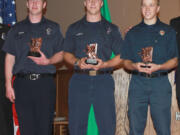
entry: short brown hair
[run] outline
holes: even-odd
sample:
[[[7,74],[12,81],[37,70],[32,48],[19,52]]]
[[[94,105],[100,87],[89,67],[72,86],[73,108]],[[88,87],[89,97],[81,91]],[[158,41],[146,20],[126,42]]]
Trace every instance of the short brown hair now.
[[[157,5],[160,6],[160,0],[157,0]],[[141,6],[143,1],[144,0],[141,0]]]
[[[47,0],[42,0],[43,2],[47,2]],[[30,0],[26,0],[28,1]]]

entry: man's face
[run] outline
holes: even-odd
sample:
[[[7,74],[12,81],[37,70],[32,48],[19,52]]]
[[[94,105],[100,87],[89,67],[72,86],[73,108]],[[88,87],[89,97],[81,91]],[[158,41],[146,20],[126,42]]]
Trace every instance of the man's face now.
[[[34,15],[41,15],[43,12],[43,10],[46,6],[46,2],[45,2],[42,0],[28,0],[27,3],[27,7],[29,11],[29,14]]]
[[[100,13],[100,10],[103,4],[102,0],[85,0],[84,3],[85,8],[86,6],[87,12],[88,14],[95,15]]]
[[[156,18],[158,13],[160,9],[160,6],[157,5],[157,0],[143,0],[142,3],[141,7],[142,13],[143,16],[145,20],[152,20]]]

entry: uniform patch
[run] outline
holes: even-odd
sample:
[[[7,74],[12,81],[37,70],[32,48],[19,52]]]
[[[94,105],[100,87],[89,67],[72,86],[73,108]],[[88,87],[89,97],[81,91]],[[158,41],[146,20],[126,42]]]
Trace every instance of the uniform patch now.
[[[165,35],[165,31],[164,30],[160,30],[160,32],[159,32],[161,36],[164,36]]]
[[[51,28],[47,28],[46,31],[47,35],[51,35],[52,29]]]

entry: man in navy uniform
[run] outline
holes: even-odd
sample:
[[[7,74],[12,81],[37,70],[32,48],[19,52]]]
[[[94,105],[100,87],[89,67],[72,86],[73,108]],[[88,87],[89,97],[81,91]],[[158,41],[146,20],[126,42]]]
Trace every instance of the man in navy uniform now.
[[[180,55],[180,17],[175,18],[171,19],[170,24],[175,30],[176,32],[176,37],[178,45],[178,51]],[[176,94],[179,108],[180,110],[180,66],[178,66],[176,72],[175,80],[176,84]]]
[[[6,97],[5,90],[5,82],[4,71],[4,67],[5,53],[1,50],[3,46],[4,42],[6,38],[6,35],[9,29],[9,27],[5,25],[1,24],[0,25],[0,120],[2,124],[1,123],[0,130],[0,134],[3,135],[13,135],[13,127],[12,106],[10,102]]]
[[[146,124],[147,116],[148,105],[150,106],[150,110],[154,126],[158,135],[170,135],[171,111],[171,103],[172,89],[168,79],[168,71],[176,67],[178,62],[178,55],[176,39],[176,34],[174,30],[169,26],[160,21],[157,16],[159,12],[160,8],[159,4],[159,0],[141,0],[141,10],[143,18],[142,22],[131,29],[127,34],[125,38],[124,48],[123,46],[121,58],[124,59],[124,65],[126,69],[132,71],[132,77],[130,83],[129,90],[128,105],[129,107],[128,114],[130,122],[130,135],[143,135]]]
[[[20,130],[20,135],[50,135],[52,132],[52,125],[54,113],[56,88],[54,80],[54,76],[56,69],[52,64],[56,63],[62,60],[63,53],[62,50],[62,46],[63,38],[58,24],[47,19],[43,15],[43,11],[45,8],[47,3],[46,0],[27,0],[28,15],[26,19],[18,23],[12,27],[8,34],[7,39],[2,49],[6,52],[5,65],[6,93],[6,97],[7,96],[11,102],[15,102],[15,105],[19,122]],[[11,86],[12,76],[15,75],[14,85]]]
[[[86,16],[81,19],[70,26],[67,31],[65,40],[64,45],[64,59],[69,63],[74,66],[75,72],[70,81],[69,88],[69,123],[70,135],[85,135],[87,132],[88,115],[89,113],[91,104],[93,104],[95,115],[96,120],[100,135],[115,135],[116,119],[115,111],[114,92],[114,81],[111,75],[114,66],[115,66],[122,62],[120,58],[120,54],[121,50],[122,40],[120,32],[117,26],[106,21],[101,15],[100,9],[103,4],[103,0],[85,0],[84,5],[86,9]],[[110,59],[113,50],[116,55],[111,61]]]

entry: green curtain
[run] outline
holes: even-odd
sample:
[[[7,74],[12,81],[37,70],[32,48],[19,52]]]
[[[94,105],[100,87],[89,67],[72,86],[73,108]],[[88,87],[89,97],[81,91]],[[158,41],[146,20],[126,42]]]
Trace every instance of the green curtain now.
[[[88,120],[87,135],[97,135],[99,134],[97,125],[95,117],[93,105],[91,105],[91,106],[88,119]],[[107,0],[103,0],[104,4],[102,8],[101,9],[101,13],[102,15],[107,21],[112,22],[111,19],[110,13],[109,11],[108,4]],[[111,59],[115,56],[113,52],[112,51]]]

